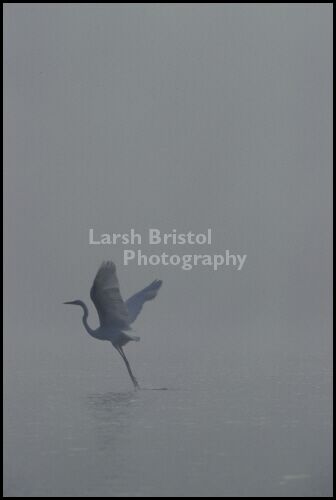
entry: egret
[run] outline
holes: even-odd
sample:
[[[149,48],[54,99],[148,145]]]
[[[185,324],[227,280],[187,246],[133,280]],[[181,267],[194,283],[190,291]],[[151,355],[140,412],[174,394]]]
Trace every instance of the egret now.
[[[155,298],[162,284],[162,280],[156,280],[146,287],[132,296],[124,303],[120,292],[119,283],[116,272],[116,265],[111,261],[107,261],[102,263],[97,273],[90,291],[90,296],[97,310],[99,319],[100,325],[97,329],[92,329],[87,322],[88,314],[88,309],[85,303],[81,299],[63,303],[66,304],[77,305],[81,307],[83,311],[83,324],[87,332],[94,338],[105,341],[110,341],[122,358],[135,388],[139,388],[139,384],[132,371],[129,363],[123,350],[123,346],[132,341],[140,341],[139,337],[131,335],[125,332],[131,330],[131,325],[139,314],[145,302]]]

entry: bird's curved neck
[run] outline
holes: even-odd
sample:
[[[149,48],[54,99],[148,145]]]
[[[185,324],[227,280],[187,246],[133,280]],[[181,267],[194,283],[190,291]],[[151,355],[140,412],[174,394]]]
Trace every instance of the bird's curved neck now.
[[[88,315],[88,309],[85,303],[81,301],[80,306],[82,307],[83,311],[83,316],[82,321],[84,326],[86,330],[90,335],[94,335],[94,330],[90,328],[90,327],[87,321]]]

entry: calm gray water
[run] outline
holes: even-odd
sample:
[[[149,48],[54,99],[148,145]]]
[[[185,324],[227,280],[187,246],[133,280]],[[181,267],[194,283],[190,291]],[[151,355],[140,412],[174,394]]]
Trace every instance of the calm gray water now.
[[[98,367],[94,358],[89,358],[75,369],[71,367],[71,352],[45,353],[47,359],[41,360],[40,353],[28,353],[32,362],[27,370],[12,365],[8,370],[5,399],[5,496],[166,496],[170,495],[193,496],[331,496],[331,431],[330,374],[328,357],[288,355],[273,360],[271,364],[256,363],[254,368],[239,366],[238,360],[212,353],[212,364],[205,354],[204,363],[189,371],[179,358],[152,370],[149,357],[144,364],[137,358],[136,349],[129,348],[128,352],[140,380],[146,388],[168,386],[166,391],[132,390],[126,371],[114,352],[105,352]]]

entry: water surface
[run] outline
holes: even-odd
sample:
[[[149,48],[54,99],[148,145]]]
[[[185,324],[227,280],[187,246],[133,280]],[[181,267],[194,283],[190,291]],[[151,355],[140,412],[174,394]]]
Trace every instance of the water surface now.
[[[189,373],[181,364],[170,365],[171,374],[145,385],[147,389],[168,386],[164,391],[144,390],[134,391],[122,365],[118,366],[118,380],[109,380],[107,368],[102,367],[96,374],[91,365],[62,371],[52,364],[41,373],[32,366],[27,370],[9,369],[7,384],[10,389],[5,398],[5,496],[12,496],[227,496],[329,496],[331,492],[331,429],[330,372],[319,359],[310,358],[300,362],[288,356],[277,370],[247,370],[233,364],[213,371],[195,370]]]

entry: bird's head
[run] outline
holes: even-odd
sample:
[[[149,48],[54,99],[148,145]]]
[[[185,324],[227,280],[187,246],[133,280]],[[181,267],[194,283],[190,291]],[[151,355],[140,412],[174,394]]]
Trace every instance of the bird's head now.
[[[81,306],[82,305],[82,301],[78,300],[73,300],[75,301],[64,302],[63,304],[77,305]]]

